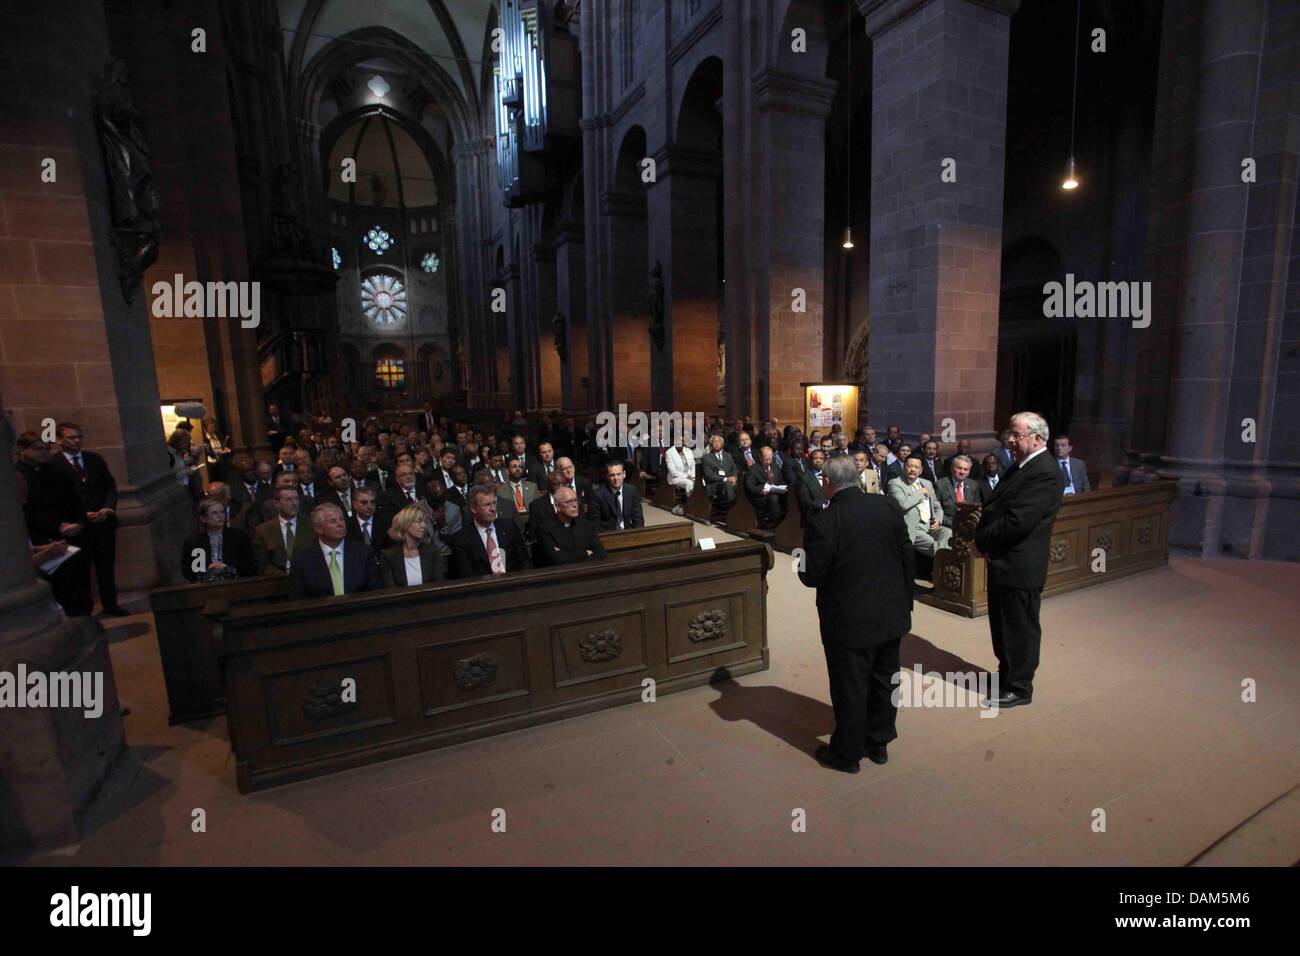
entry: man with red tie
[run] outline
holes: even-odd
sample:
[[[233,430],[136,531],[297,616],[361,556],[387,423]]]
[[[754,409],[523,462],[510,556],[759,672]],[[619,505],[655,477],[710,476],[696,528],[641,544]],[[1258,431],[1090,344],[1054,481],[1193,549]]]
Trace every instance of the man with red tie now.
[[[497,517],[497,493],[495,489],[484,485],[475,485],[468,490],[468,506],[472,520],[451,538],[453,576],[460,579],[489,575],[496,576],[532,567],[522,535],[513,519]]]
[[[779,524],[783,516],[782,500],[788,490],[773,463],[773,450],[771,446],[759,447],[759,457],[757,463],[745,472],[745,492],[754,508],[759,530],[771,530]]]
[[[950,464],[950,477],[941,478],[935,486],[936,493],[943,511],[942,527],[954,528],[958,504],[967,503],[979,504],[982,500],[979,484],[969,477],[972,465],[971,459],[962,453],[953,458]]]
[[[523,465],[518,459],[512,457],[509,461],[507,467],[508,480],[497,488],[498,500],[498,512],[505,514],[513,514],[522,531],[526,526],[529,514],[529,506],[538,495],[537,485],[532,481],[524,478]]]

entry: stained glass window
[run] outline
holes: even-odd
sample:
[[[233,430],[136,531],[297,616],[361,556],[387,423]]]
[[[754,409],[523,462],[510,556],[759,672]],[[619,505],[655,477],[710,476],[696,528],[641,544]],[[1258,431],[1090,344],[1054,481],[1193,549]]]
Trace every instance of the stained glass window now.
[[[396,277],[385,274],[376,274],[365,277],[361,285],[361,296],[363,312],[375,325],[386,326],[397,324],[406,316],[407,294],[403,285]]]
[[[375,371],[376,381],[380,387],[396,389],[405,387],[404,359],[382,358],[376,361]]]
[[[331,247],[331,258],[333,267],[336,271],[340,269],[342,260],[339,250],[335,247]]]
[[[377,254],[381,255],[391,248],[395,241],[389,233],[380,226],[376,225],[366,233],[363,240],[367,247]]]
[[[424,272],[431,274],[436,272],[440,264],[440,260],[436,253],[430,252],[424,255],[421,261],[421,267]]]

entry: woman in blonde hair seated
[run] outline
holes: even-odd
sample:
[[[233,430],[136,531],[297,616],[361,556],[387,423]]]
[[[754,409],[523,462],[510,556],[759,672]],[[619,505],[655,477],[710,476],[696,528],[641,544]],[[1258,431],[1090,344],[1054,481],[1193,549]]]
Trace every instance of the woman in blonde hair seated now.
[[[392,520],[388,534],[394,542],[380,553],[379,558],[381,576],[385,588],[419,585],[445,580],[445,560],[436,544],[424,543],[429,519],[427,514],[419,505],[411,505],[400,510]]]

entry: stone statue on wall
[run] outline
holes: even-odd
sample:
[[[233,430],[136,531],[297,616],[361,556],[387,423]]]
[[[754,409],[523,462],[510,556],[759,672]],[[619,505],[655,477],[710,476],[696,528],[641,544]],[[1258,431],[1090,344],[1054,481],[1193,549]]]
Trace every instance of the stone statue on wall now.
[[[717,401],[719,406],[725,406],[726,402],[726,346],[725,327],[720,321],[717,338]]]
[[[131,303],[145,271],[157,260],[161,235],[159,218],[161,199],[152,172],[149,147],[127,83],[127,67],[121,60],[110,60],[95,95],[95,119],[104,156],[111,214],[111,235],[117,257],[118,277],[126,303]]]
[[[655,266],[650,272],[649,295],[650,324],[649,332],[657,347],[662,350],[665,334],[664,290],[661,261],[657,260]]]
[[[865,388],[868,383],[869,345],[869,321],[863,321],[853,336],[846,350],[843,361],[845,381],[858,384]]]
[[[270,244],[273,252],[281,254],[300,254],[311,256],[312,250],[310,236],[301,220],[301,205],[297,194],[298,180],[296,168],[289,164],[277,165],[272,174],[272,194],[270,216]]]
[[[569,360],[567,338],[567,324],[565,314],[557,309],[552,320],[552,326],[555,349],[562,365],[567,365]]]

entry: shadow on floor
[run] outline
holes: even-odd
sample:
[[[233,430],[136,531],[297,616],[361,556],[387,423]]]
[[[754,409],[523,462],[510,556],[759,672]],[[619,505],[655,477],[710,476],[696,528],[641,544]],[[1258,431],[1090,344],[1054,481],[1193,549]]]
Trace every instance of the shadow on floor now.
[[[974,673],[978,675],[986,672],[985,668],[967,661],[958,655],[943,649],[916,635],[910,633],[902,639],[900,651],[900,668],[905,671],[910,671],[918,666],[925,672],[938,672],[942,674],[957,673]]]
[[[832,734],[835,722],[832,708],[824,702],[772,685],[749,687],[727,680],[711,685],[722,694],[709,705],[720,718],[727,721],[749,720],[761,729],[801,752],[811,754],[822,742],[819,737]]]

